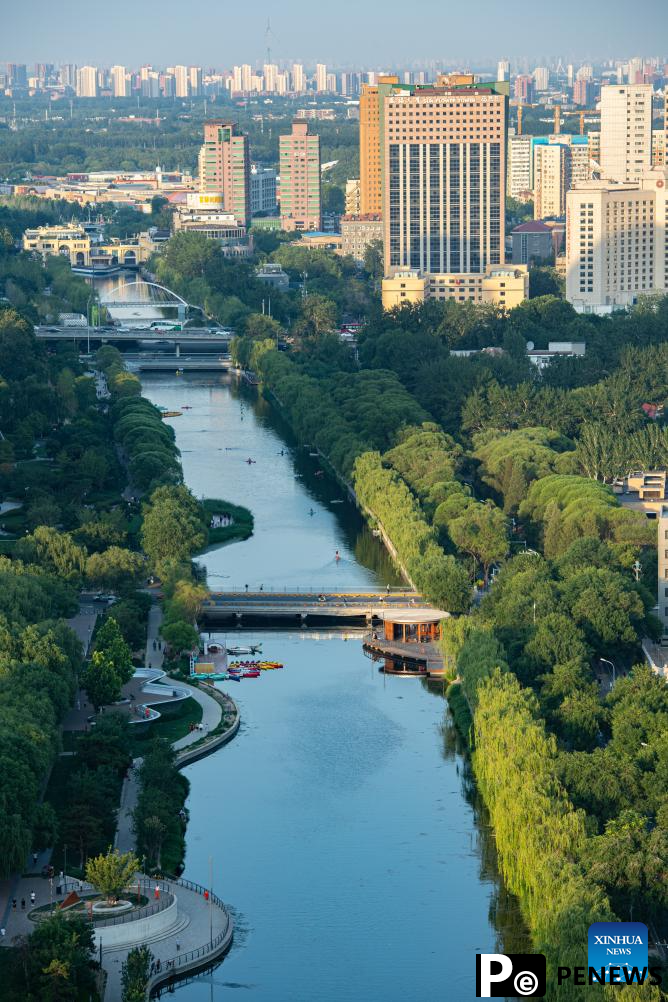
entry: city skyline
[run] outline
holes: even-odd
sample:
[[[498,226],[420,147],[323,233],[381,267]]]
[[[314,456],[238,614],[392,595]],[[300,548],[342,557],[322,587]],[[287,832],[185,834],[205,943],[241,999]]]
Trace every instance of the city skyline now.
[[[17,61],[45,60],[69,62],[184,62],[217,66],[241,60],[264,61],[269,46],[273,61],[303,60],[307,63],[321,61],[342,67],[355,64],[391,69],[393,65],[440,62],[462,67],[464,63],[490,64],[500,58],[518,58],[545,48],[545,39],[535,20],[526,18],[526,6],[515,0],[501,8],[490,0],[478,0],[474,35],[470,31],[471,18],[468,9],[425,0],[399,23],[392,15],[396,5],[385,8],[386,24],[396,26],[392,34],[378,31],[377,11],[343,0],[335,8],[315,10],[303,0],[292,0],[276,15],[270,6],[250,19],[244,11],[206,10],[207,32],[201,32],[201,18],[183,20],[183,7],[172,0],[138,6],[125,0],[116,3],[114,18],[99,36],[78,30],[90,16],[89,6],[78,0],[58,9],[44,0],[33,0],[5,14],[5,29],[0,40],[0,60]],[[662,0],[649,0],[644,6],[645,17],[628,21],[623,0],[599,1],[584,7],[573,0],[563,0],[560,20],[550,25],[550,53],[570,59],[612,59],[632,55],[632,50],[651,52],[668,28],[668,10]],[[354,15],[355,33],[350,33],[350,16]],[[180,18],[178,32],[173,32],[174,18]],[[550,58],[542,51],[536,62]],[[429,29],[425,36],[425,17],[429,17]],[[268,17],[272,27],[267,34]],[[340,52],[347,54],[341,63]]]

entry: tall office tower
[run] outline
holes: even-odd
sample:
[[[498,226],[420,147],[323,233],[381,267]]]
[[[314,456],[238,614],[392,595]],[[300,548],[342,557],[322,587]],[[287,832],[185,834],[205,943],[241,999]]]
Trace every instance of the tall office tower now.
[[[303,64],[299,63],[294,63],[292,69],[292,92],[296,94],[300,94],[304,92],[306,88],[306,82]]]
[[[374,213],[382,213],[382,135],[381,106],[385,96],[400,84],[398,76],[381,76],[377,85],[363,84],[360,98],[360,210],[361,214]]]
[[[140,87],[142,96],[150,98],[158,98],[161,94],[161,77],[159,72],[150,70],[145,79],[140,79]]]
[[[652,86],[648,84],[630,84],[625,86],[609,85],[601,87],[601,168],[603,177],[610,180],[623,181],[637,180],[651,165],[652,101]]]
[[[497,65],[497,72],[496,77],[497,81],[504,81],[509,79],[509,61],[504,59],[499,61]]]
[[[549,87],[549,71],[547,67],[536,67],[533,72],[536,89],[539,92],[547,91]]]
[[[190,90],[190,94],[193,96],[201,96],[203,92],[203,73],[201,67],[191,66],[188,71],[188,78]]]
[[[76,92],[78,97],[92,98],[97,97],[98,92],[97,81],[97,68],[90,66],[83,66],[77,72],[77,77]]]
[[[223,194],[223,210],[234,215],[240,225],[247,227],[250,219],[250,162],[247,136],[241,133],[235,124],[218,120],[204,122],[204,143],[200,150],[198,161],[200,191]]]
[[[382,100],[383,183],[385,276],[391,278],[407,269],[418,270],[429,282],[429,295],[481,300],[483,279],[490,268],[504,264],[507,97],[495,84],[414,88],[395,88]]]
[[[25,64],[17,64],[9,63],[7,65],[9,84],[14,87],[22,88],[27,86],[28,77],[27,76],[27,69]]]
[[[231,87],[232,91],[236,93],[240,93],[243,89],[242,84],[242,66],[234,66],[232,73],[232,80]]]
[[[641,294],[668,293],[668,244],[667,233],[668,211],[668,170],[664,167],[649,168],[636,182],[592,181],[573,188],[567,195],[566,255],[566,297],[578,311],[604,314],[633,305]]]
[[[568,64],[567,69],[567,85],[572,88],[574,81],[574,69],[573,64]]]
[[[595,86],[592,81],[580,78],[574,82],[573,89],[573,104],[583,107],[590,107],[594,104],[595,94]]]
[[[110,71],[111,77],[112,92],[114,97],[125,98],[127,95],[127,89],[126,72],[124,66],[116,65],[117,66],[112,66]]]
[[[279,144],[280,204],[281,226],[282,230],[317,231],[321,229],[321,182],[320,137],[309,133],[307,121],[294,121],[291,134],[280,136]]]
[[[265,64],[263,68],[264,86],[265,93],[274,93],[276,90],[276,84],[278,73],[278,66],[275,64]]]
[[[175,85],[175,96],[178,98],[184,98],[189,96],[189,71],[187,66],[178,65],[174,67]]]
[[[535,145],[534,150],[534,219],[560,218],[566,214],[566,194],[571,186],[571,174],[572,170],[571,149],[567,144],[556,144]]]
[[[316,88],[317,92],[324,93],[327,89],[327,68],[325,64],[316,64]]]
[[[166,72],[160,75],[160,87],[163,98],[175,98],[175,77],[173,73]]]
[[[514,85],[514,97],[517,102],[523,104],[533,104],[535,101],[535,95],[536,91],[534,77],[526,75],[519,75],[515,78]]]
[[[512,135],[508,139],[507,159],[508,163],[507,174],[507,195],[519,201],[529,201],[532,197],[533,182],[532,177],[532,145],[533,137],[529,135]]]

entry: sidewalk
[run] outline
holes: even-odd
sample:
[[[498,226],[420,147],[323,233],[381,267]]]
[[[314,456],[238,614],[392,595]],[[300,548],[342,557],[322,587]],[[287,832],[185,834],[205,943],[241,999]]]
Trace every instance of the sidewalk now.
[[[143,759],[136,758],[123,782],[118,815],[117,828],[114,845],[120,852],[124,853],[135,849],[135,835],[133,829],[133,813],[137,805],[140,784],[138,776]]]
[[[155,601],[150,609],[148,618],[146,652],[145,655],[145,667],[162,668],[164,659],[163,643],[160,637],[159,632],[163,617],[161,606]],[[156,648],[153,647],[155,642]]]

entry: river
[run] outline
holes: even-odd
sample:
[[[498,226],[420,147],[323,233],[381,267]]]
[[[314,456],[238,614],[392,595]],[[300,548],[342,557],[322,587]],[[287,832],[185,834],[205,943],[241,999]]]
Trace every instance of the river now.
[[[284,662],[285,668],[232,686],[243,724],[231,744],[186,770],[191,784],[185,877],[207,884],[211,863],[214,887],[235,913],[233,948],[221,964],[173,990],[181,1002],[233,999],[268,1002],[465,1002],[475,998],[475,953],[526,950],[515,903],[504,893],[495,870],[493,844],[439,686],[413,679],[382,675],[365,656],[355,632],[233,630],[235,641],[262,640],[264,657]],[[210,586],[345,588],[398,582],[385,552],[363,524],[336,484],[317,474],[317,459],[295,448],[285,427],[253,390],[239,389],[233,376],[192,376],[144,376],[144,394],[153,401],[184,413],[171,421],[182,453],[185,480],[197,495],[220,497],[249,506],[257,519],[254,538],[204,554]]]

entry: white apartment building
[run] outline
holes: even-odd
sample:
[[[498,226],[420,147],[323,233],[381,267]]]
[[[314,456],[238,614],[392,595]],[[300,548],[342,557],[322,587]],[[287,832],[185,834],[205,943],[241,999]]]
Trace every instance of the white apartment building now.
[[[178,98],[189,97],[189,71],[187,66],[175,66],[174,70],[175,82],[175,96]]]
[[[532,135],[514,135],[508,137],[508,161],[507,184],[507,195],[521,201],[527,201],[531,199],[533,186],[532,177]]]
[[[499,60],[497,66],[497,70],[496,81],[504,81],[509,79],[509,69],[510,65],[508,60]]]
[[[303,64],[294,63],[292,69],[292,93],[299,94],[304,92],[306,88],[305,74]]]
[[[272,215],[277,212],[277,172],[275,168],[263,167],[257,164],[252,164],[250,171],[250,206],[252,215],[262,212]]]
[[[637,181],[651,165],[652,109],[652,86],[648,84],[632,84],[621,86],[615,84],[601,87],[601,145],[600,149],[602,177],[616,181]]]
[[[549,90],[549,71],[547,67],[536,67],[533,72],[536,89],[537,91],[542,92]]]
[[[124,66],[116,65],[111,67],[110,72],[113,96],[115,97],[124,98],[127,96],[127,90],[126,71]]]
[[[571,186],[571,175],[572,163],[570,146],[563,144],[548,144],[534,146],[534,219],[559,218],[566,213],[566,194]]]
[[[589,181],[567,193],[566,256],[566,297],[578,311],[604,314],[633,306],[641,295],[667,292],[668,242],[666,238],[668,171],[665,167],[656,167],[648,170],[638,182]]]
[[[316,64],[316,90],[321,93],[327,92],[327,68],[326,64]]]
[[[97,81],[97,68],[92,66],[85,66],[77,69],[76,86],[76,93],[78,97],[92,98],[97,97],[98,92]]]

